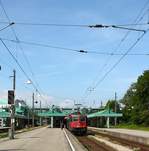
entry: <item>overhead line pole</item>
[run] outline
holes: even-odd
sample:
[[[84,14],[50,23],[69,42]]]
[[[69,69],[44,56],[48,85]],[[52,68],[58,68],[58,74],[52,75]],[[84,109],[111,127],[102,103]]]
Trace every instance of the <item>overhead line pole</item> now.
[[[13,21],[12,23],[8,15],[2,2],[2,0],[0,0],[0,4],[8,21],[9,25],[8,26],[3,28],[4,29],[0,29],[0,31],[5,29],[10,26],[15,24]],[[0,39],[4,46],[6,47],[7,51],[9,51],[10,54],[16,62],[22,71],[28,79],[30,79],[28,75],[26,74],[24,70],[21,66],[17,59],[15,58],[6,45],[3,41],[4,40]],[[18,37],[13,27],[11,28],[13,33],[15,37],[17,42],[20,42]],[[26,56],[21,47],[20,45],[20,50],[22,50],[25,60],[26,58],[27,64],[28,64],[30,69],[31,69],[30,63],[29,62]],[[37,84],[37,86],[32,82],[33,87],[36,89],[37,89],[38,93],[40,93],[38,89],[35,87],[39,87]],[[35,83],[37,83],[36,80]],[[31,72],[33,73],[32,70]]]
[[[32,127],[34,127],[34,92],[32,95]]]
[[[22,72],[25,76],[25,77],[31,81],[32,81],[32,85],[34,89],[35,88],[40,95],[41,95],[39,90],[38,90],[36,86],[33,82],[34,81],[30,80],[30,78],[23,68],[19,61],[17,59],[10,50],[1,38],[0,39],[0,40],[8,52],[16,63],[19,67]]]
[[[40,114],[42,112],[41,105],[41,99],[40,102]],[[42,119],[40,115],[40,127],[42,124]]]
[[[117,113],[117,93],[115,91],[115,113]],[[115,123],[115,127],[117,124],[117,117],[114,118]]]
[[[11,125],[9,133],[9,137],[10,139],[14,139],[15,129],[15,97],[16,83],[16,72],[17,71],[13,70],[13,76],[9,76],[13,78],[13,84],[14,98],[14,104],[11,104],[10,108],[11,112]]]

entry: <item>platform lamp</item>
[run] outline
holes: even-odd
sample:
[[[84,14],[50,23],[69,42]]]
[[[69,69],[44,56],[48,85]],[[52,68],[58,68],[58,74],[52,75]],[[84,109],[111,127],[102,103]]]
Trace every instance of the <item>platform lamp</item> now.
[[[34,127],[34,103],[37,103],[33,100],[36,100],[34,99],[35,95],[34,97],[34,91],[32,94],[32,127]],[[29,84],[28,85],[32,84],[32,82],[29,78],[25,83],[25,84]],[[29,112],[28,114],[28,118],[29,118]],[[28,120],[29,120],[30,119],[28,119]]]
[[[42,111],[41,107],[41,103],[40,96],[42,95],[38,94],[40,106],[40,114]],[[40,115],[40,127],[42,124],[42,119]]]

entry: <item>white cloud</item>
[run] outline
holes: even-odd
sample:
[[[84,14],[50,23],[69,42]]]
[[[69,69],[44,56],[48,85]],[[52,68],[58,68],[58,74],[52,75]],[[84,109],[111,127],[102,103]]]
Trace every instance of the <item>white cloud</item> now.
[[[8,97],[8,91],[6,90],[2,90],[4,91],[0,91],[0,99],[7,99]]]
[[[35,94],[35,101],[38,101],[38,104],[35,104],[35,107],[39,107],[40,104],[39,103],[41,100],[42,107],[48,107],[54,105],[56,105],[62,107],[73,107],[74,103],[74,101],[70,99],[57,99],[56,97],[47,95],[45,94],[46,95],[42,95],[40,96]],[[16,99],[21,99],[25,101],[26,101],[27,105],[32,106],[32,94],[33,96],[32,92],[18,91],[16,93]],[[4,91],[0,91],[0,99],[6,99],[8,98],[8,94],[7,90],[2,90]]]
[[[64,101],[60,102],[59,106],[62,107],[73,107],[74,103],[74,101],[69,99],[65,99]]]

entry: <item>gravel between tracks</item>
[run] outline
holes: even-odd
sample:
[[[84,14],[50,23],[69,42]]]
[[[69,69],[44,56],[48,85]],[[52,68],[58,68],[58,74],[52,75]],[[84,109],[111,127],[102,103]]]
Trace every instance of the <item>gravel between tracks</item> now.
[[[90,134],[91,133],[95,135],[100,138],[103,137],[101,138],[106,138],[112,142],[117,144],[121,144],[123,146],[130,147],[133,151],[137,151],[135,150],[140,151],[149,151],[149,146],[147,145],[142,144],[131,141],[124,139],[116,137],[109,135],[108,134],[108,133],[101,132],[96,130],[97,131],[93,130],[94,131],[90,130]]]
[[[88,151],[117,151],[111,147],[106,145],[105,143],[101,142],[100,142],[97,140],[93,138],[86,136],[77,136],[78,140],[86,147]]]

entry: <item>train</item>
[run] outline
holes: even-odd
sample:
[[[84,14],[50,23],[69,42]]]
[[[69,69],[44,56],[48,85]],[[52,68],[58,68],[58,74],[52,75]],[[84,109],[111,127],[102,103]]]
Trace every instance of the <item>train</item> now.
[[[69,116],[65,117],[66,123],[66,128],[70,131],[76,134],[80,134],[83,135],[87,133],[87,117],[86,115],[82,115],[79,111],[77,114],[70,114]]]

